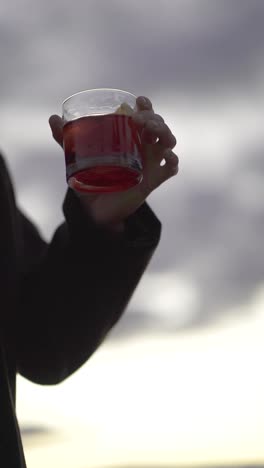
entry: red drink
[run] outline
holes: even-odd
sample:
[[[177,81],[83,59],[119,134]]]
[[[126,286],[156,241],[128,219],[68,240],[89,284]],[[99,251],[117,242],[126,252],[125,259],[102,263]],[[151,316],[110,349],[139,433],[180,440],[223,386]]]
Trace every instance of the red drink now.
[[[66,177],[68,182],[72,176],[81,184],[78,184],[78,190],[82,191],[105,192],[112,192],[121,190],[125,190],[138,184],[142,178],[141,146],[138,132],[130,116],[114,114],[108,114],[104,115],[88,116],[76,119],[65,124],[63,131],[64,147],[66,162]]]

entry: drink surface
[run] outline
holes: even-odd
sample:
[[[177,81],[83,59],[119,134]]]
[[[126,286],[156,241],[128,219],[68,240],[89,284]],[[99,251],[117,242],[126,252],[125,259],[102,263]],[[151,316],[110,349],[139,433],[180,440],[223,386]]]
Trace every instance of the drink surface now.
[[[66,162],[66,177],[68,182],[72,176],[79,182],[80,190],[87,191],[115,191],[127,189],[135,185],[141,180],[142,176],[141,146],[138,132],[130,116],[114,114],[108,114],[104,115],[86,116],[69,122],[64,125],[63,132],[64,147]]]

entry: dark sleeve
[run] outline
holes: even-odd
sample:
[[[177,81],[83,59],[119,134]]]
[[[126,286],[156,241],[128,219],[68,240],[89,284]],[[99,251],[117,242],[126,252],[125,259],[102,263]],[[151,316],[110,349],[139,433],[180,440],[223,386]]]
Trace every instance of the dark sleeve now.
[[[84,212],[76,195],[69,188],[63,206],[65,221],[56,231],[50,245],[43,242],[35,229],[27,219],[23,217],[24,247],[28,259],[21,275],[18,308],[16,345],[17,367],[21,375],[37,383],[46,384],[59,383],[80,367],[94,352],[123,313],[139,281],[151,258],[160,238],[161,224],[145,202],[125,223],[125,232],[121,234],[114,234],[104,227],[100,227]]]

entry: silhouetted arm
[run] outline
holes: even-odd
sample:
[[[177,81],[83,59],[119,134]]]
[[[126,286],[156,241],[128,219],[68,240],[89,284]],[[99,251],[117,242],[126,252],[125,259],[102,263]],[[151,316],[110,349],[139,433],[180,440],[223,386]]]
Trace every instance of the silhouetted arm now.
[[[125,221],[125,232],[121,234],[114,234],[105,227],[100,227],[84,212],[78,199],[72,190],[68,190],[63,207],[66,221],[57,230],[50,244],[46,244],[40,237],[37,231],[26,218],[22,219],[24,238],[25,266],[20,279],[20,292],[18,305],[16,349],[18,371],[27,378],[40,384],[55,384],[61,382],[81,366],[94,352],[123,313],[159,241],[161,228],[160,223],[146,203]]]

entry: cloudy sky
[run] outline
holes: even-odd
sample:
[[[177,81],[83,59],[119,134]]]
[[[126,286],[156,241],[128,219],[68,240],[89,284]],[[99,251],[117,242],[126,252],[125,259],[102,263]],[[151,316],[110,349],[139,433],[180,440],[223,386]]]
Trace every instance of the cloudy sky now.
[[[62,100],[77,91],[97,87],[114,87],[128,90],[137,95],[146,95],[152,100],[155,110],[165,118],[178,140],[177,151],[180,158],[180,174],[165,184],[149,197],[149,203],[163,223],[163,233],[160,245],[125,315],[111,335],[108,345],[120,346],[160,332],[164,339],[176,341],[193,333],[201,333],[224,324],[227,330],[230,322],[240,324],[252,320],[261,312],[258,302],[264,283],[263,235],[264,227],[264,158],[263,123],[264,83],[264,2],[260,0],[108,0],[67,1],[11,0],[0,3],[0,54],[1,58],[0,91],[0,147],[7,159],[15,184],[19,204],[37,224],[44,238],[50,239],[57,225],[62,221],[61,204],[66,190],[63,154],[50,135],[47,118],[53,113],[61,113]]]

